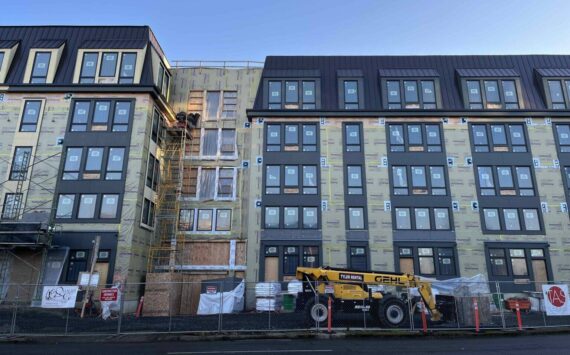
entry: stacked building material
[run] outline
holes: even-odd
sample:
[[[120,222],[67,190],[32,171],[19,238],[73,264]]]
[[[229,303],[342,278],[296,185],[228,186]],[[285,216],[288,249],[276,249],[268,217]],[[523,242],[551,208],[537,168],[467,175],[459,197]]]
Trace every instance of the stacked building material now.
[[[255,287],[256,303],[256,311],[279,311],[281,308],[281,284],[276,282],[264,282],[260,283],[257,283]]]

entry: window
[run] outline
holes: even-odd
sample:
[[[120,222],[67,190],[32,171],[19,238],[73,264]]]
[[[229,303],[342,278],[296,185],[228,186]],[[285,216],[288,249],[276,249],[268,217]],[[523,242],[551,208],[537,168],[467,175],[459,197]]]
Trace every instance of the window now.
[[[279,228],[280,224],[279,209],[279,207],[265,207],[265,214],[264,218],[265,222],[265,228],[268,229],[272,229]]]
[[[122,53],[121,63],[119,77],[119,84],[134,84],[134,79],[136,62],[137,54],[135,53]]]
[[[349,195],[362,195],[363,193],[362,169],[362,166],[350,165],[347,168],[347,187]]]
[[[217,199],[234,199],[235,181],[235,168],[219,168],[218,184],[217,191]]]
[[[318,185],[317,178],[317,166],[309,165],[305,165],[302,167],[303,173],[303,189],[302,193],[306,195],[313,195],[317,194]]]
[[[201,146],[201,159],[237,159],[237,152],[236,129],[202,129]]]
[[[99,75],[101,77],[115,77],[117,64],[118,54],[119,53],[113,52],[104,52],[102,60]]]
[[[275,124],[269,124],[265,127],[267,127],[266,142],[267,147],[267,151],[280,151],[281,149],[281,125]]]
[[[80,196],[78,213],[76,218],[83,219],[91,219],[95,217],[95,208],[97,200],[97,195],[93,194],[81,194]]]
[[[393,191],[394,195],[408,195],[407,167],[403,166],[392,166],[392,177]]]
[[[299,107],[299,93],[298,82],[296,81],[286,81],[285,84],[285,109],[298,109]]]
[[[47,78],[51,56],[51,52],[36,52],[35,55],[32,71],[30,83],[35,84],[46,84]]]
[[[66,151],[64,165],[62,180],[79,180],[79,174],[81,170],[81,164],[82,158],[83,148],[76,148],[68,147]]]
[[[525,129],[523,124],[471,124],[472,140],[475,152],[528,152],[527,141],[525,133]]]
[[[20,132],[35,132],[37,128],[38,123],[42,104],[42,101],[36,100],[26,100],[24,104],[24,108],[20,126]]]
[[[358,85],[358,81],[354,80],[343,80],[344,105],[344,109],[354,110],[355,109],[359,109],[359,100]]]
[[[146,198],[144,198],[143,204],[143,208],[142,212],[141,221],[142,224],[152,228],[154,226],[155,212],[155,203]]]
[[[420,230],[429,230],[431,229],[430,220],[429,209],[425,208],[416,208],[414,209],[415,219],[415,229]]]
[[[83,175],[83,179],[99,179],[102,166],[104,148],[87,148],[87,157],[85,165],[85,172]]]
[[[200,168],[199,175],[200,175],[199,182],[199,200],[211,200],[215,199],[215,195],[217,191],[216,176],[216,168]]]
[[[194,228],[194,209],[180,209],[179,213],[178,228],[179,231],[192,231]]]
[[[10,175],[10,180],[17,180],[21,181],[26,179],[28,169],[31,159],[32,147],[15,147],[14,153],[11,166]]]
[[[283,81],[277,80],[270,80],[268,83],[268,109],[296,109],[312,110],[316,109],[316,82],[313,80],[287,80]]]
[[[285,171],[284,184],[285,188],[284,193],[299,193],[299,173],[298,166],[287,165],[283,167]]]
[[[102,200],[100,209],[100,213],[99,217],[102,219],[113,219],[117,218],[117,214],[118,206],[119,195],[115,194],[102,194]]]
[[[551,279],[548,250],[548,245],[533,243],[529,244],[517,243],[486,243],[486,253],[488,264],[490,269],[489,278],[492,281],[515,281],[501,284],[501,292],[519,292],[529,290],[528,282],[517,283],[517,279],[534,282],[534,287],[531,286],[530,290],[542,291],[542,285]]]
[[[506,260],[505,249],[489,249],[488,253],[491,265],[491,271],[492,275],[497,276],[507,276],[508,272]]]
[[[570,152],[570,125],[566,124],[558,124],[554,127],[556,128],[556,132],[558,143],[558,148],[559,152],[564,153]]]
[[[277,165],[266,165],[266,172],[265,181],[266,187],[265,194],[281,194],[281,181],[280,176],[281,166]]]
[[[519,109],[519,104],[517,90],[515,80],[498,80],[487,79],[483,80],[466,80],[464,90],[467,91],[465,96],[467,103],[469,109]],[[480,91],[482,87],[484,91]]]
[[[164,119],[157,109],[155,108],[153,112],[153,116],[151,134],[151,138],[153,142],[161,146],[164,123]]]
[[[268,109],[281,109],[282,95],[282,83],[279,81],[269,81],[269,100],[268,98],[269,105]]]
[[[206,95],[206,110],[205,121],[217,120],[219,116],[220,110],[220,97],[221,93],[218,91],[208,91]]]
[[[125,132],[128,130],[128,126],[130,115],[131,107],[132,103],[129,101],[123,101],[119,102],[116,102],[115,108],[115,112],[113,121],[112,130],[114,132]]]
[[[83,55],[80,77],[80,83],[85,84],[91,84],[95,83],[96,72],[99,54],[90,52],[85,52]]]
[[[299,265],[299,247],[286,246],[288,247],[284,247],[283,266],[283,275],[295,275],[297,268]]]
[[[548,96],[550,100],[550,108],[555,109],[566,109],[567,107],[568,98],[570,93],[570,80],[547,80]]]
[[[231,120],[236,119],[237,109],[237,91],[223,91],[223,101],[222,114],[221,118],[225,120]]]
[[[113,132],[124,132],[128,131],[128,125],[130,120],[132,101],[103,100],[77,100],[72,103],[70,132],[98,131],[108,131],[110,127]],[[112,120],[112,125],[108,124]]]
[[[348,210],[349,218],[348,229],[353,230],[361,230],[365,229],[364,214],[364,208],[360,207],[349,207]]]
[[[388,109],[433,109],[437,108],[436,99],[435,84],[434,80],[387,80],[386,82]],[[402,87],[403,92],[400,91]]]
[[[410,209],[408,208],[396,208],[395,210],[396,222],[396,229],[401,230],[407,230],[411,229]]]
[[[399,271],[403,273],[414,274],[439,278],[444,278],[457,277],[455,250],[453,247],[446,247],[402,246],[398,248],[399,266]]]
[[[350,258],[349,260],[350,266],[349,264],[351,270],[360,271],[368,271],[368,264],[367,247],[363,246],[349,246],[349,253]]]
[[[392,166],[392,190],[394,195],[409,195],[408,182],[408,174],[411,178],[412,188],[412,195],[447,195],[447,187],[445,173],[445,168],[442,166]]]
[[[3,63],[4,57],[4,52],[0,51],[0,68],[1,68]]]
[[[231,229],[231,210],[229,209],[219,209],[217,210],[216,211],[216,231],[230,231]]]
[[[109,148],[109,151],[107,163],[105,179],[108,180],[118,180],[122,179],[123,164],[124,160],[125,148]],[[158,160],[156,164],[158,166]]]
[[[421,152],[425,151],[430,152],[442,152],[442,140],[440,128],[439,124],[389,124],[389,136],[390,152]]]
[[[395,219],[395,225],[397,230],[415,230],[419,231],[424,230],[451,230],[451,223],[448,208],[429,208],[425,207],[421,208],[415,208],[411,209],[407,207],[399,207],[394,209]],[[413,219],[411,214],[411,213],[413,213]]]
[[[56,211],[56,218],[61,219],[68,219],[72,218],[75,198],[75,195],[71,194],[59,194],[58,201]]]
[[[514,276],[528,276],[528,270],[526,262],[525,249],[510,249],[509,251],[511,262],[512,271]]]
[[[295,229],[299,228],[299,208],[297,207],[284,207],[284,228],[287,229]]]
[[[348,152],[361,152],[361,147],[360,124],[345,124],[345,150]]]
[[[290,151],[317,152],[317,126],[314,124],[287,124],[283,125],[279,124],[267,124],[266,133],[266,151],[270,152],[281,151],[281,150]],[[282,140],[282,131],[284,128],[284,134]],[[301,142],[299,136],[301,132]],[[284,143],[284,147],[282,147],[282,143]]]
[[[169,96],[169,92],[171,75],[162,62],[160,62],[159,65],[159,70],[157,84],[160,93],[168,100]]]
[[[213,210],[211,209],[198,209],[198,217],[197,230],[200,231],[211,231],[213,225],[212,221],[213,217]]]
[[[522,232],[525,234],[534,234],[541,232],[541,224],[539,210],[535,208],[525,208],[521,209],[511,208],[484,208],[483,211],[484,231],[492,233],[498,233],[496,232],[516,234]]]
[[[316,146],[317,148],[317,140],[316,125],[312,124],[304,124],[303,126],[302,124],[303,130],[303,139],[302,143],[303,145],[303,151],[306,152],[313,152],[317,151]]]
[[[320,266],[319,259],[319,247],[315,246],[309,246],[303,248],[303,266],[306,267],[318,267]]]
[[[11,220],[19,218],[19,213],[23,195],[20,193],[5,193],[4,200],[2,212],[2,219],[11,219]]]
[[[316,207],[303,207],[303,228],[306,229],[317,229],[318,227],[318,219],[317,214],[318,212]]]
[[[477,172],[481,196],[493,196],[497,195],[506,196],[535,196],[533,179],[530,166],[515,166],[517,167],[503,166],[494,167],[488,166],[477,166]]]
[[[237,156],[236,129],[221,129],[221,139],[220,154],[222,158],[226,157],[227,158],[233,158]]]

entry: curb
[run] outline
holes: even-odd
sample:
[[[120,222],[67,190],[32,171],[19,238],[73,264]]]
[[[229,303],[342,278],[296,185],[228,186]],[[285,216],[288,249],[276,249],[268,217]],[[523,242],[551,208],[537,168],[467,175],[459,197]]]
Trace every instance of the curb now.
[[[406,331],[396,330],[392,331],[366,330],[334,331],[330,334],[323,332],[310,331],[300,332],[239,333],[209,334],[205,333],[197,334],[181,333],[177,334],[167,333],[141,333],[110,335],[101,334],[71,335],[66,336],[58,335],[32,335],[0,336],[0,343],[84,343],[88,342],[97,343],[103,342],[122,343],[167,342],[177,341],[184,342],[237,340],[274,339],[321,339],[325,340],[351,338],[450,338],[473,337],[526,336],[552,334],[570,334],[570,327],[543,329],[545,328],[527,329],[521,331],[515,330],[484,330],[480,332],[460,330],[456,331],[429,331],[425,333],[418,331]]]

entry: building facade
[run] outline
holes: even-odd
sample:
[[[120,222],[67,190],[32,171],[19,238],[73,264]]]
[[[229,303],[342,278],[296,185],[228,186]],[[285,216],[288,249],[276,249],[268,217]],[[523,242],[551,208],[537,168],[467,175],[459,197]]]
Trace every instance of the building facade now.
[[[0,168],[3,182],[0,186],[2,211],[0,227],[1,284],[76,284],[79,273],[87,270],[93,255],[96,236],[101,237],[95,269],[100,275],[99,285],[144,281],[149,249],[153,241],[154,213],[160,170],[161,149],[156,142],[160,127],[174,121],[174,114],[167,102],[171,76],[168,61],[149,27],[97,27],[31,26],[31,27],[0,27],[0,110],[2,131]],[[7,287],[1,288],[4,292],[0,297],[6,297]]]
[[[361,270],[370,269],[412,273],[440,279],[484,274],[492,281],[514,281],[509,290],[528,289],[528,283],[570,279],[569,265],[568,169],[565,155],[569,134],[570,56],[449,56],[333,57],[267,57],[254,106],[248,113],[252,126],[252,156],[262,157],[262,163],[251,171],[250,191],[259,201],[257,210],[249,215],[250,231],[256,234],[249,236],[248,275],[253,280],[287,280],[295,276],[295,267],[325,265]]]

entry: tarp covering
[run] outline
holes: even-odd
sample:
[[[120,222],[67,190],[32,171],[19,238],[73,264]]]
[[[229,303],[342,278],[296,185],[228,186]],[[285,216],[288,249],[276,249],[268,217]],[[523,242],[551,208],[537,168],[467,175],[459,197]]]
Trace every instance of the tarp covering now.
[[[225,313],[225,314],[242,311],[244,307],[244,296],[245,284],[243,280],[233,291],[212,293],[211,294],[205,293],[200,294],[200,298],[197,313],[199,315],[207,315]]]
[[[462,277],[439,281],[440,280],[422,277],[422,280],[424,280],[432,282],[432,290],[434,295],[465,296],[472,296],[480,294],[489,294],[490,292],[488,281],[483,274],[479,274],[472,277]],[[410,291],[413,296],[419,296],[416,287]]]

